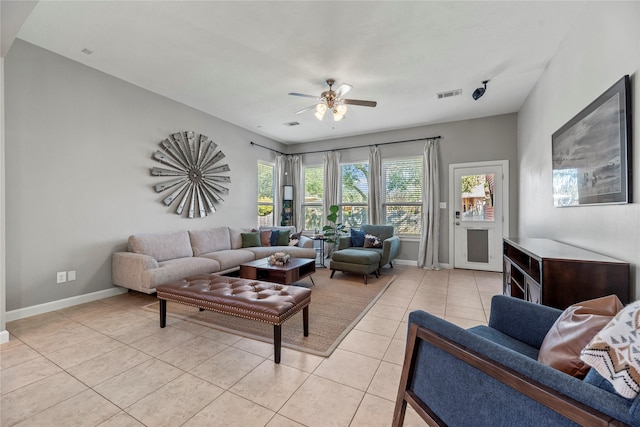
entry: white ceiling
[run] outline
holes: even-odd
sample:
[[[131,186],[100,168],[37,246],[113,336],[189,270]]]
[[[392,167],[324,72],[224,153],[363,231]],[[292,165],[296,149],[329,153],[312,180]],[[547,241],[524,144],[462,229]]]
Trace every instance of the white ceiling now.
[[[516,1],[512,2],[478,1],[464,2],[442,1],[304,1],[41,1],[36,5],[16,37],[283,143],[299,143],[408,127],[517,112],[582,9],[583,2]],[[328,113],[322,123],[310,111],[297,116],[295,112],[314,103],[312,99],[288,96],[288,91],[320,95],[328,77],[354,86],[347,98],[379,101],[376,108],[351,106],[344,120],[334,124]],[[486,94],[476,102],[471,98],[472,91],[490,78]],[[462,88],[462,96],[437,101],[436,93]],[[300,126],[288,127],[283,123],[298,121]],[[88,55],[81,52],[85,47],[95,53]]]

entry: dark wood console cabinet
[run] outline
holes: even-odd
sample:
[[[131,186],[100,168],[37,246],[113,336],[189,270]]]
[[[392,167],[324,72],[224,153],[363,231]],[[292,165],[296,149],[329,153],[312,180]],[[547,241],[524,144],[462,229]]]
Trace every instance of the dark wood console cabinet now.
[[[579,302],[612,294],[616,294],[623,304],[629,303],[631,298],[630,277],[630,267],[629,263],[576,247],[548,239],[532,238],[505,238],[503,244],[503,294],[562,309]]]

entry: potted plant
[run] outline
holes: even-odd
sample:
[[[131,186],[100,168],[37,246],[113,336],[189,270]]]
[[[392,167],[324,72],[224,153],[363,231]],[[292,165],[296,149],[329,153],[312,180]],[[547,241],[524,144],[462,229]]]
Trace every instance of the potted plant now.
[[[339,240],[346,232],[346,227],[343,223],[338,223],[338,216],[339,206],[333,205],[329,207],[330,213],[327,217],[328,224],[323,227],[323,231],[324,237],[326,242],[330,244],[329,249],[329,253],[331,253],[334,246],[338,244]]]

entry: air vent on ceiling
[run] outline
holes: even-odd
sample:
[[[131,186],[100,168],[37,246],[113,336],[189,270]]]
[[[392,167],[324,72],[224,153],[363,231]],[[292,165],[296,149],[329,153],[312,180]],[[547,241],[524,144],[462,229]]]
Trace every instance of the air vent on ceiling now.
[[[284,123],[285,126],[291,127],[300,125],[300,123],[296,121],[291,121],[293,122]]]
[[[456,89],[458,90],[453,90],[440,93],[437,94],[437,99],[441,99],[448,98],[456,96],[460,96],[462,93],[462,89]]]

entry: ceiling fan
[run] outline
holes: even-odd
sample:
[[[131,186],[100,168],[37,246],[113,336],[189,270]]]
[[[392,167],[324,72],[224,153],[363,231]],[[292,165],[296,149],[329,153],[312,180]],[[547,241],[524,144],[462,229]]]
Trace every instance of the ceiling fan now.
[[[331,88],[335,83],[335,79],[330,79],[326,80],[329,90],[322,92],[320,96],[310,95],[292,92],[288,95],[317,99],[318,103],[300,110],[296,112],[297,115],[315,108],[316,110],[315,115],[317,119],[322,121],[327,110],[331,110],[334,121],[339,121],[343,119],[347,111],[347,105],[356,105],[370,107],[376,107],[377,101],[370,101],[350,99],[344,99],[343,97],[348,91],[352,89],[352,86],[342,83],[335,91]]]

